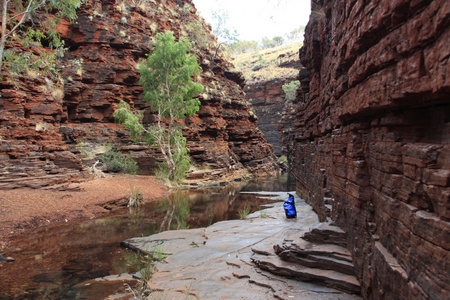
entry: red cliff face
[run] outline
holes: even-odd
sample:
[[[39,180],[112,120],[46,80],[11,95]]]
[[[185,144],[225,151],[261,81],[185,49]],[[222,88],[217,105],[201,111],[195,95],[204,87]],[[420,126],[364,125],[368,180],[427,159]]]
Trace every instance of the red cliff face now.
[[[219,176],[236,170],[253,174],[275,173],[279,170],[272,149],[256,126],[255,119],[251,116],[242,91],[244,79],[223,57],[221,53],[216,53],[217,43],[210,30],[196,13],[191,1],[154,0],[135,5],[127,1],[115,0],[103,1],[91,0],[78,11],[78,20],[73,24],[61,24],[59,28],[68,49],[61,63],[64,86],[58,88],[44,79],[27,76],[19,82],[19,90],[2,81],[2,99],[0,103],[2,109],[0,139],[3,173],[0,182],[5,187],[26,186],[29,178],[39,176],[47,178],[50,173],[63,181],[79,175],[82,168],[78,143],[93,148],[107,142],[115,143],[138,160],[141,173],[150,173],[158,156],[149,152],[145,146],[130,145],[126,132],[114,123],[112,115],[117,103],[122,99],[142,110],[145,106],[139,81],[138,62],[145,59],[150,50],[150,43],[157,32],[172,30],[177,37],[186,36],[196,44],[193,51],[203,69],[200,79],[206,90],[200,97],[202,105],[197,115],[185,121],[187,127],[185,132],[194,162],[200,168],[220,169]],[[54,181],[38,180],[38,185],[48,185]],[[17,178],[17,184],[11,185],[11,177]],[[193,24],[201,24],[194,30],[190,29]],[[151,123],[152,117],[147,116],[146,121]]]
[[[293,171],[297,179],[297,192],[305,197],[324,220],[329,216],[345,230],[365,297],[371,299],[443,299],[449,294],[448,258],[450,247],[450,149],[449,145],[450,93],[449,61],[450,57],[450,3],[444,0],[428,1],[326,1],[313,1],[313,12],[307,30],[305,44],[301,51],[302,64],[308,69],[308,77],[302,76],[304,94],[298,97],[296,108],[296,127],[287,144]],[[331,212],[326,208],[325,203],[332,203]]]
[[[257,121],[259,129],[263,131],[267,139],[274,147],[274,154],[278,156],[282,155],[280,144],[280,137],[279,128],[282,115],[281,113],[285,106],[285,95],[282,89],[283,85],[291,80],[296,80],[294,78],[286,79],[276,79],[268,81],[259,82],[248,85],[245,89],[247,98],[251,101],[252,108],[258,119]]]
[[[268,142],[274,146],[274,154],[277,156],[286,155],[280,142],[281,136],[280,132],[285,130],[285,123],[287,128],[291,128],[292,124],[288,122],[289,117],[291,113],[288,108],[292,103],[286,100],[286,96],[282,86],[298,79],[298,70],[303,68],[300,63],[298,55],[298,48],[301,43],[294,43],[290,45],[284,45],[268,49],[258,50],[237,55],[233,60],[238,68],[242,70],[246,80],[245,92],[246,98],[251,104],[252,110],[257,117],[258,128],[264,133]],[[283,115],[283,111],[286,111],[286,116]]]
[[[450,279],[448,271],[450,243],[450,137],[449,133],[450,107],[450,2],[445,0],[425,1],[363,1],[357,0],[339,1],[313,1],[313,10],[301,54],[302,64],[308,69],[308,76],[301,74],[303,93],[297,99],[295,128],[286,145],[290,152],[291,169],[297,180],[297,192],[310,202],[323,221],[329,217],[347,231],[349,249],[352,253],[365,298],[372,299],[444,299],[450,292]],[[331,212],[327,207],[325,203],[331,204]]]

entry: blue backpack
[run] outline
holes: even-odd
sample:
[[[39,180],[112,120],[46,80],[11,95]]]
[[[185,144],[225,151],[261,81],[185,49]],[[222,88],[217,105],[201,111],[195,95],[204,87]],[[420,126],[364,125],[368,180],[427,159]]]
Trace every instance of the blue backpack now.
[[[297,215],[295,205],[294,196],[290,194],[288,194],[289,196],[288,200],[285,201],[283,205],[283,207],[285,211],[286,216],[288,219],[291,218],[296,218]]]

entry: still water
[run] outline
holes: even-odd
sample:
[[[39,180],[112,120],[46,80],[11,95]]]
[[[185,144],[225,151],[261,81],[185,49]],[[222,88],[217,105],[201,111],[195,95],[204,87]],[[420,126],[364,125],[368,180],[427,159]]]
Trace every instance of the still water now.
[[[205,227],[221,220],[239,219],[239,211],[246,207],[251,207],[251,211],[255,211],[261,206],[271,201],[247,192],[260,192],[293,191],[294,187],[286,176],[275,178],[267,178],[235,183],[221,187],[176,192],[169,197],[156,202],[145,204],[137,209],[131,210],[127,208],[119,209],[104,217],[81,222],[72,222],[50,225],[15,238],[11,250],[4,255],[14,257],[15,262],[2,265],[0,275],[0,299],[102,299],[106,295],[114,293],[123,282],[105,284],[94,288],[93,279],[117,274],[134,273],[140,270],[145,262],[141,255],[120,246],[120,242],[129,238],[139,236],[147,236],[161,231]]]

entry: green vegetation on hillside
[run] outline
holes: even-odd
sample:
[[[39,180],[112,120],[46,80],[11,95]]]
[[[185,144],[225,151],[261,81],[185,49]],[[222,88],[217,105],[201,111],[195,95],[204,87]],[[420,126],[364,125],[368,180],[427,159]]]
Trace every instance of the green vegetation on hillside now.
[[[281,36],[276,36],[271,38],[263,37],[260,42],[254,40],[250,41],[246,40],[240,40],[239,35],[236,29],[229,26],[228,22],[229,20],[229,12],[222,9],[218,9],[212,12],[213,24],[212,23],[213,32],[217,37],[220,44],[225,46],[227,50],[231,55],[235,55],[252,51],[276,47],[285,44],[298,42],[302,39],[302,35],[305,29],[304,25],[299,27],[286,34],[285,37]]]
[[[285,67],[280,67],[281,63],[298,59],[298,53],[301,43],[292,43],[294,44],[280,46],[266,49],[253,51],[235,55],[233,61],[234,65],[244,74],[247,83],[250,83],[258,81],[271,80],[277,78],[295,78],[298,74],[298,70],[293,68]]]
[[[39,71],[45,76],[54,77],[58,72],[56,65],[56,58],[63,56],[64,48],[64,43],[61,38],[56,26],[64,17],[71,22],[75,20],[77,16],[76,11],[85,0],[36,0],[18,1],[4,0],[2,3],[2,13],[0,49],[0,72],[6,67],[10,74],[16,74],[25,73],[31,70]],[[19,44],[25,51],[23,52],[18,48],[5,49],[7,41],[13,41]],[[38,19],[39,14],[51,11],[57,11],[56,17]],[[38,47],[42,47],[43,44],[48,45],[53,51],[33,51]]]

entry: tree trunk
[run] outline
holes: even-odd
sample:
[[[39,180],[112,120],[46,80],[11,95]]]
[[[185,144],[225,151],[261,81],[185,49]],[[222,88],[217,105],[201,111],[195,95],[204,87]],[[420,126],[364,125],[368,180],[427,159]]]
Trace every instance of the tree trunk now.
[[[7,23],[6,25],[7,15],[7,4],[8,4],[7,0],[2,0],[2,23],[1,34],[2,34],[0,42],[0,72],[2,71],[2,67],[4,50],[6,41],[6,29]]]

